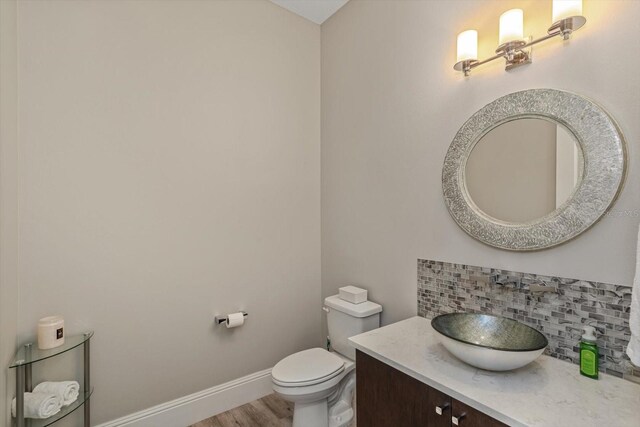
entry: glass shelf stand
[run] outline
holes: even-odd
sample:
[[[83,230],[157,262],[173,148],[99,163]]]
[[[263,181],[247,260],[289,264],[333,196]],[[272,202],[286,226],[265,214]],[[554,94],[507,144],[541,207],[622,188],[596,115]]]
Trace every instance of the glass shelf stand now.
[[[90,381],[90,340],[93,336],[93,330],[83,334],[65,337],[65,343],[58,347],[46,350],[41,350],[33,343],[28,343],[19,348],[9,368],[16,369],[16,427],[43,427],[51,425],[83,406],[84,410],[84,427],[90,427],[90,398],[93,391]],[[83,345],[84,361],[84,377],[78,400],[55,415],[45,419],[24,419],[24,392],[31,392],[33,388],[32,379],[32,364],[61,354]]]

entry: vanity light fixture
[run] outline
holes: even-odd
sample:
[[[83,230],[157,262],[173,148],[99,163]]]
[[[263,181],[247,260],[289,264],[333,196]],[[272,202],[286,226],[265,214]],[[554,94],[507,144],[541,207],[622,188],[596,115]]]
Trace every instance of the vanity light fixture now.
[[[531,46],[559,35],[565,40],[570,39],[572,32],[580,28],[586,23],[586,18],[582,14],[582,0],[553,0],[552,11],[553,24],[549,28],[546,35],[534,40],[531,37],[524,39],[523,22],[524,14],[522,9],[512,9],[505,12],[500,16],[499,37],[499,45],[494,56],[478,61],[477,30],[468,30],[459,34],[457,40],[457,62],[454,66],[455,70],[463,72],[465,76],[469,76],[471,69],[499,58],[504,58],[506,62],[505,70],[509,70],[518,66],[531,63]]]

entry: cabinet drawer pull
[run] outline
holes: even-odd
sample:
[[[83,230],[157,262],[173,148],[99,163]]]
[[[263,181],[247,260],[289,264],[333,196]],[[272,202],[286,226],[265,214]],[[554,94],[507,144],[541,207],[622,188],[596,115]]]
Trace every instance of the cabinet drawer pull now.
[[[436,414],[441,415],[442,415],[445,410],[449,407],[449,403],[445,403],[443,404],[435,407],[435,410]]]
[[[466,413],[462,413],[462,414],[456,417],[457,416],[452,416],[452,424],[458,426],[461,421],[466,417]]]

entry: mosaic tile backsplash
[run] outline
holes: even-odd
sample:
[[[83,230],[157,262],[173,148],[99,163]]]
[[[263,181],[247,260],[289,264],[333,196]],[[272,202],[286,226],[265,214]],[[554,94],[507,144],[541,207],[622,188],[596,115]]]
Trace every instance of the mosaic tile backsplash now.
[[[455,312],[476,312],[498,315],[517,320],[542,332],[548,338],[549,344],[545,351],[547,355],[574,363],[579,364],[579,343],[584,325],[594,326],[598,332],[598,344],[600,351],[600,371],[640,383],[640,369],[631,364],[625,352],[630,336],[629,320],[631,296],[631,288],[619,285],[508,271],[490,268],[418,259],[418,315],[427,318],[432,318],[440,314]],[[530,292],[530,285],[544,285],[556,288],[558,292],[548,293]]]

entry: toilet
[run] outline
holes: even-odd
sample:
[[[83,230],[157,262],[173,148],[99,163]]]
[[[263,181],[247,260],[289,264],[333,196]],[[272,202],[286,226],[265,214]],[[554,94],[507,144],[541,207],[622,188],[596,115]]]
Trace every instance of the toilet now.
[[[355,348],[347,342],[349,337],[378,328],[380,323],[380,314],[382,306],[370,301],[361,302],[357,304],[341,299],[339,294],[325,298],[323,310],[327,312],[327,323],[331,350],[316,348],[305,350],[286,357],[276,364],[272,370],[273,391],[285,400],[294,403],[293,427],[347,427],[354,417],[352,401],[355,388]]]

